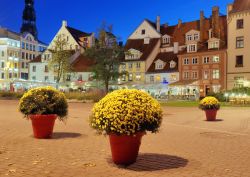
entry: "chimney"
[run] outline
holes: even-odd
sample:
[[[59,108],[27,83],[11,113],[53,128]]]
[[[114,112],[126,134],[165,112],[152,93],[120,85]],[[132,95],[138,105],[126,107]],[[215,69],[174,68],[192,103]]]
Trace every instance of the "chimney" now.
[[[180,18],[178,21],[178,28],[180,28],[182,23],[182,20]]]
[[[174,54],[178,54],[179,50],[179,43],[178,42],[174,42]]]
[[[230,13],[233,9],[233,4],[228,4],[227,9],[227,17],[228,17]]]
[[[62,26],[67,27],[67,21],[65,20],[62,21]]]
[[[213,36],[217,38],[219,38],[220,34],[218,33],[220,33],[219,18],[219,8],[220,7],[216,6],[214,8],[213,6],[212,13],[212,26]]]
[[[202,42],[204,39],[204,32],[205,34],[204,29],[204,18],[205,20],[204,15],[204,11],[200,11],[200,41]]]
[[[159,33],[160,31],[160,16],[157,16],[156,24],[156,28]]]

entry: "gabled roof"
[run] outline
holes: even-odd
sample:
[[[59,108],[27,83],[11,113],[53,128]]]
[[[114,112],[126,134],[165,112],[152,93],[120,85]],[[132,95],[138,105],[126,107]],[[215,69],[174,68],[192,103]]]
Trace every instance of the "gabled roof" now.
[[[149,44],[144,44],[144,39],[129,39],[126,44],[125,46],[125,50],[128,51],[130,49],[134,49],[139,51],[143,54],[142,55],[139,60],[125,60],[124,58],[124,61],[145,61],[151,53],[159,41],[161,39],[157,38],[154,38],[150,39],[150,40]]]
[[[1,28],[0,26],[0,38],[8,38],[16,40],[20,40],[20,34],[10,30],[6,28]]]
[[[79,45],[81,45],[81,41],[82,43],[81,38],[83,37],[87,37],[92,35],[92,33],[89,33],[83,32],[74,28],[68,26],[66,27],[67,29]]]
[[[250,10],[250,0],[235,0],[233,6],[233,10],[229,13],[233,13],[243,11]]]
[[[73,71],[76,72],[90,72],[91,65],[92,67],[95,63],[94,60],[90,59],[83,55],[81,55],[72,63]]]
[[[163,73],[174,72],[178,72],[178,59],[177,54],[175,54],[172,52],[165,52],[163,53],[159,53],[156,57],[151,65],[148,70],[147,73]],[[155,63],[159,59],[166,63],[163,69],[161,70],[156,70]],[[170,68],[170,62],[172,61],[176,62],[176,64],[175,68]]]

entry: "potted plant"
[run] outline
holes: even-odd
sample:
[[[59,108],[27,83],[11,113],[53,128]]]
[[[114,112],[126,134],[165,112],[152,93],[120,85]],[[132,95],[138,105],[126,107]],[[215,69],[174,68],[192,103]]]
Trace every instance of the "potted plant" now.
[[[33,131],[35,139],[36,138],[51,138],[55,121],[57,117],[61,121],[65,120],[68,112],[68,105],[64,93],[60,92],[52,87],[42,87],[38,88],[35,88],[30,90],[24,94],[19,103],[19,109],[22,114],[24,114],[25,118],[30,119],[32,122]]]
[[[90,119],[90,125],[95,129],[101,134],[109,135],[111,149],[113,162],[117,164],[126,165],[131,164],[135,162],[138,155],[140,145],[142,136],[145,135],[146,131],[149,131],[154,133],[158,131],[162,121],[162,110],[160,104],[147,93],[145,92],[133,89],[132,90],[126,89],[118,90],[108,94],[104,98],[94,105]]]
[[[199,106],[199,108],[205,111],[206,115],[207,121],[215,121],[216,119],[217,112],[220,108],[220,104],[218,100],[214,97],[208,96],[210,97],[206,97],[200,101]]]

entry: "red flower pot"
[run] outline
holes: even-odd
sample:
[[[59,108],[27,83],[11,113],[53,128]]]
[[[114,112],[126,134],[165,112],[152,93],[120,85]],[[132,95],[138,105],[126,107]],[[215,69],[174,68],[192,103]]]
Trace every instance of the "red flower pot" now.
[[[145,132],[140,132],[138,133],[130,136],[126,135],[120,135],[110,134],[109,137],[112,155],[112,159],[115,164],[122,165],[129,165],[135,162],[137,158],[141,142],[142,136],[145,135]]]
[[[216,120],[217,110],[216,109],[212,109],[210,110],[205,110],[207,121],[215,121]]]
[[[33,129],[34,137],[40,139],[46,139],[51,138],[53,131],[54,124],[57,117],[57,115],[53,114],[49,115],[30,115],[30,118],[32,122],[32,125]]]

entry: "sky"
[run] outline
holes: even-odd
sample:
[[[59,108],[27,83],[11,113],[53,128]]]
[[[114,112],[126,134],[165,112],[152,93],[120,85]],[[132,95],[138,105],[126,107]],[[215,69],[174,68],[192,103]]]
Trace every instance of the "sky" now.
[[[35,0],[35,6],[37,18],[37,24],[39,39],[48,44],[53,38],[61,26],[62,20],[66,20],[68,22],[68,26],[78,29],[85,32],[97,32],[98,29],[104,21],[108,24],[113,24],[113,33],[125,42],[131,33],[139,26],[142,21],[146,18],[152,21],[155,21],[158,14],[161,18],[161,23],[167,23],[170,25],[174,25],[178,23],[178,18],[185,22],[199,19],[200,10],[204,10],[206,18],[210,16],[213,6],[219,6],[221,14],[226,14],[226,10],[227,4],[232,3],[233,0],[170,0],[94,0]],[[22,22],[22,12],[24,8],[24,0],[0,0],[0,26],[8,28],[19,33]]]

